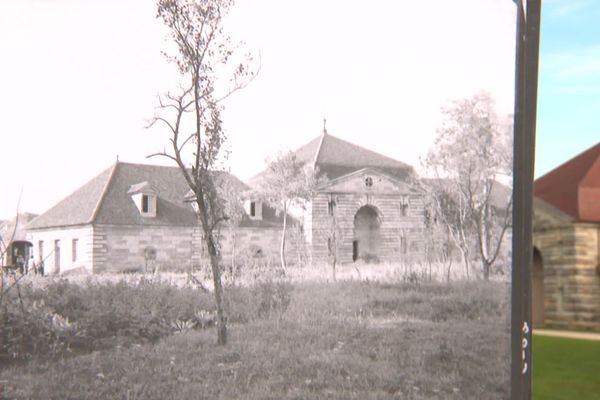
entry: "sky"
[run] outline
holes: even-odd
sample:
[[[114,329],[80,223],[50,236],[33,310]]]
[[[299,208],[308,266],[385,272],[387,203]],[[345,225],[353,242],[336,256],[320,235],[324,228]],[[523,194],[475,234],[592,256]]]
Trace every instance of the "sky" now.
[[[278,151],[293,150],[321,134],[325,121],[328,133],[415,166],[433,144],[436,129],[442,121],[441,108],[451,100],[465,98],[484,89],[494,95],[499,114],[513,113],[514,103],[515,4],[510,0],[357,1],[353,0],[239,0],[226,19],[224,28],[234,42],[243,41],[241,48],[260,59],[261,71],[251,85],[227,99],[223,116],[230,154],[228,165],[232,173],[244,180],[263,170],[266,159],[275,157]],[[169,133],[161,128],[145,129],[158,104],[157,95],[176,87],[179,75],[160,53],[169,48],[165,29],[157,18],[154,0],[4,0],[0,21],[0,137],[0,219],[13,216],[18,203],[21,211],[42,213],[117,161],[171,165],[169,160],[145,157],[166,145]],[[599,123],[593,112],[600,103],[600,35],[592,28],[600,12],[594,1],[573,0],[566,2],[546,0],[543,5],[538,122],[536,177],[598,142]]]

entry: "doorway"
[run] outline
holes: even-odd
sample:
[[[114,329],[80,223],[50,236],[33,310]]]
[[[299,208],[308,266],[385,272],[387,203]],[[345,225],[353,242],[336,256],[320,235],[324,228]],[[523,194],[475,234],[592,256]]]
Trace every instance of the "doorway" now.
[[[534,247],[532,273],[532,321],[534,325],[544,324],[545,320],[544,293],[544,275],[543,260],[540,251]]]
[[[54,243],[54,273],[59,275],[60,271],[60,262],[61,258],[60,251],[60,240],[55,240]]]
[[[353,258],[354,261],[361,259],[367,262],[378,261],[379,257],[379,248],[381,239],[380,230],[380,222],[378,210],[374,206],[367,205],[360,208],[355,215],[354,220]]]

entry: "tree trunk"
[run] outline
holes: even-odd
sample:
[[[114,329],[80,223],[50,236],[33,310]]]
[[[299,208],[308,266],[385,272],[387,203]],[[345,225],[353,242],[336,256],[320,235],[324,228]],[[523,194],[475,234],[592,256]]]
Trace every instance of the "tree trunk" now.
[[[214,293],[217,312],[217,321],[216,325],[217,327],[218,345],[226,345],[227,341],[227,330],[224,316],[223,305],[223,291],[221,281],[221,272],[212,231],[205,230],[205,232],[207,243],[208,251],[210,258],[214,287]]]
[[[235,232],[232,228],[230,231],[232,243],[231,267],[231,282],[235,284],[235,275],[237,274],[236,261],[236,236]]]
[[[470,279],[469,272],[469,261],[467,252],[461,247],[459,247],[463,259],[464,267],[465,265],[466,277],[468,281]]]
[[[337,258],[334,254],[332,261],[332,279],[335,283],[336,279],[336,266]]]
[[[487,281],[489,281],[490,272],[491,266],[489,263],[484,260],[483,263],[484,280]]]
[[[286,233],[287,217],[287,204],[284,203],[283,212],[283,225],[281,241],[280,252],[281,265],[284,275],[286,274],[287,270],[285,255]]]

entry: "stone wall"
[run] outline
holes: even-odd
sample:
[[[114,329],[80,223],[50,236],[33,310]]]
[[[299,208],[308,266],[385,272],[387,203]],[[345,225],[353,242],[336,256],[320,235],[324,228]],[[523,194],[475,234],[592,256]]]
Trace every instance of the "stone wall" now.
[[[177,270],[182,271],[191,269],[194,227],[142,226],[114,226],[103,225],[94,227],[94,272],[143,271],[147,268],[153,270],[156,266],[160,270]],[[151,253],[148,249],[154,249],[155,258]]]
[[[542,229],[534,229],[534,245],[540,252],[542,257],[545,319],[545,325],[567,328],[591,328],[600,330],[600,278],[598,271],[599,256],[598,252],[599,234],[600,224],[580,223],[571,223],[555,226],[546,226]]]
[[[203,233],[199,227],[114,226],[95,226],[93,237],[93,250],[94,272],[142,271],[148,269],[152,270],[156,267],[163,271],[187,271],[198,268],[209,263],[206,246],[202,244]],[[256,260],[263,260],[267,258],[278,260],[281,228],[240,228],[233,232],[225,228],[220,233],[220,253],[224,263],[229,263],[235,250],[236,257],[250,257],[254,255]],[[292,257],[295,251],[294,241],[289,236],[286,248],[288,256]],[[155,248],[156,260],[147,260],[146,248]]]
[[[312,261],[321,262],[327,261],[329,257],[327,239],[330,235],[331,229],[331,217],[328,204],[332,196],[335,201],[335,213],[337,224],[341,238],[338,254],[338,262],[348,263],[353,262],[354,218],[358,210],[365,205],[372,206],[377,210],[380,224],[379,231],[380,241],[378,249],[377,260],[384,262],[397,261],[422,256],[423,250],[424,208],[423,196],[416,194],[407,195],[376,193],[318,193],[313,200],[310,214],[312,222]],[[407,196],[410,201],[404,216],[402,209],[402,202]]]

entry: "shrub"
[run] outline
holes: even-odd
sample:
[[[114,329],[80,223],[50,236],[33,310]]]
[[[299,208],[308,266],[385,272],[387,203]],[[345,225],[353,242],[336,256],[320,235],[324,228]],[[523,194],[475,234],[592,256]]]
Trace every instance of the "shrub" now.
[[[281,280],[273,280],[270,279],[257,283],[254,289],[258,294],[258,308],[257,312],[259,317],[268,317],[275,314],[280,320],[287,309],[291,301],[292,285],[288,282]]]

